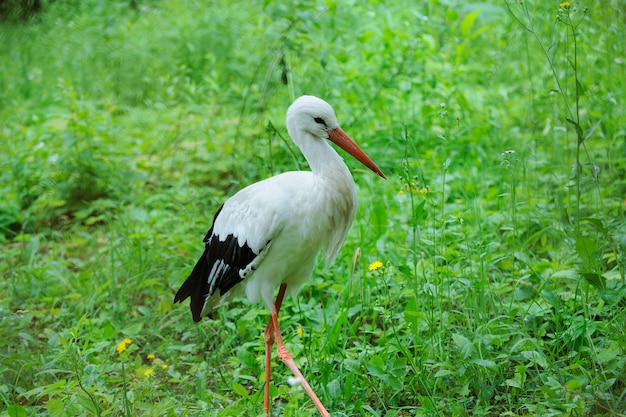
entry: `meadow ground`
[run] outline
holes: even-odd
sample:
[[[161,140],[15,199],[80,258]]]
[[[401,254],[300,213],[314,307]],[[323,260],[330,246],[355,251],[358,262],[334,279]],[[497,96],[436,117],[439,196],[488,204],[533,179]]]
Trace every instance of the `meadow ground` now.
[[[262,414],[263,330],[269,315],[262,306],[239,301],[219,310],[214,320],[193,324],[187,305],[172,305],[173,296],[202,251],[202,239],[220,202],[245,185],[289,169],[306,169],[306,163],[286,136],[284,113],[295,96],[315,93],[333,105],[344,128],[389,176],[385,182],[349,159],[361,199],[357,218],[335,266],[325,270],[320,265],[297,299],[285,302],[281,322],[287,345],[333,416],[587,416],[626,415],[626,3],[619,1],[559,2],[503,0],[473,3],[453,0],[366,2],[136,0],[107,2],[56,0],[31,19],[7,18],[0,30],[0,416],[254,416]],[[300,387],[287,384],[288,369],[274,365],[274,415],[315,417],[316,411]]]

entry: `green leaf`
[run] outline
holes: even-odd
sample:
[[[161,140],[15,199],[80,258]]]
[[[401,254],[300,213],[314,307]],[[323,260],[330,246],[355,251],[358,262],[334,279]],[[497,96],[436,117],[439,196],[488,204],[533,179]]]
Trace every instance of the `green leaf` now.
[[[453,371],[446,369],[441,369],[435,373],[435,378],[443,377],[445,376],[452,375],[453,373]]]
[[[367,405],[363,405],[363,409],[369,412],[368,416],[369,415],[373,417],[380,417],[380,414],[374,410],[371,406]]]
[[[167,349],[182,352],[186,352],[188,353],[193,352],[197,345],[194,343],[190,343],[192,344],[180,345],[176,345],[168,346]]]
[[[468,358],[472,356],[474,349],[472,344],[469,339],[462,335],[457,333],[452,334],[452,339],[459,349],[463,357],[464,358]]]
[[[74,397],[74,401],[78,404],[85,410],[92,415],[99,415],[98,405],[94,402],[92,398],[83,391],[78,391]]]
[[[237,358],[241,361],[241,363],[248,367],[253,369],[257,369],[258,368],[258,364],[254,355],[244,348],[239,348],[241,349],[238,349],[236,354]]]
[[[461,24],[461,33],[463,37],[468,37],[469,34],[477,18],[480,13],[480,9],[475,11],[467,14],[463,20]]]
[[[369,374],[375,377],[379,378],[388,383],[391,383],[390,378],[391,380],[389,373],[385,369],[385,362],[380,355],[376,355],[371,358],[369,363],[365,364],[365,368],[367,369]]]
[[[522,286],[524,287],[519,287],[515,289],[514,294],[514,299],[517,301],[524,301],[529,299],[532,298],[535,292],[533,287],[528,286]]]
[[[580,234],[576,234],[575,247],[576,252],[584,263],[588,265],[595,265],[597,260],[598,246],[595,240],[590,237]]]
[[[402,390],[403,386],[399,378],[394,377],[389,375],[386,379],[386,381],[391,388],[395,391],[397,392]]]
[[[26,417],[26,410],[23,406],[16,404],[12,404],[7,408],[7,412],[9,416],[10,417]]]
[[[600,118],[594,125],[585,132],[583,140],[585,140],[589,138],[594,132],[601,123],[602,120]]]
[[[580,218],[581,222],[584,221],[588,222],[599,232],[603,234],[607,234],[608,232],[607,228],[603,224],[602,220],[590,217],[586,217],[584,218]]]
[[[247,390],[243,385],[238,383],[239,382],[232,381],[231,386],[232,390],[238,395],[243,398],[248,398],[249,394]]]
[[[400,377],[400,376],[404,376],[406,373],[407,359],[403,357],[402,358],[398,358],[394,361],[393,365],[390,370],[393,375]]]
[[[429,415],[430,414],[437,410],[438,405],[437,407],[430,396],[423,396],[417,395],[417,399],[419,403]]]
[[[598,349],[597,356],[598,360],[601,364],[605,365],[621,357],[621,353],[622,351],[619,343],[614,341],[607,343],[607,346]]]
[[[600,297],[608,304],[612,306],[619,303],[626,308],[626,284],[622,284],[614,288],[601,290],[599,293]],[[604,279],[604,277],[601,278]]]
[[[553,288],[549,287],[542,290],[541,294],[545,301],[547,302],[558,310],[558,309],[562,308],[563,304],[563,302],[561,298],[558,294]]]
[[[350,359],[345,359],[343,362],[343,367],[346,371],[351,372],[358,374],[361,374],[362,372],[360,364],[358,361]]]
[[[480,359],[476,358],[477,359],[472,359],[471,362],[479,366],[491,369],[496,369],[497,367],[496,363],[493,361],[484,359]]]
[[[530,363],[539,365],[544,369],[548,368],[548,364],[544,356],[540,353],[536,351],[524,351],[520,353],[522,357],[523,357],[529,361]]]
[[[568,390],[575,391],[579,390],[580,389],[582,385],[580,381],[577,379],[570,379],[565,385],[565,386]]]
[[[60,417],[65,415],[65,407],[63,401],[62,401],[58,399],[54,398],[47,401],[46,402],[46,408],[48,412],[49,413],[54,417]]]
[[[507,386],[516,388],[520,388],[522,387],[520,381],[519,381],[515,379],[507,379],[505,383],[506,383]]]
[[[340,382],[338,378],[335,378],[327,384],[327,388],[330,396],[332,398],[341,398],[342,394],[341,386]]]
[[[589,272],[583,272],[582,275],[588,283],[594,287],[595,288],[601,290],[605,289],[606,285],[606,281],[604,277],[601,275],[597,273]]]

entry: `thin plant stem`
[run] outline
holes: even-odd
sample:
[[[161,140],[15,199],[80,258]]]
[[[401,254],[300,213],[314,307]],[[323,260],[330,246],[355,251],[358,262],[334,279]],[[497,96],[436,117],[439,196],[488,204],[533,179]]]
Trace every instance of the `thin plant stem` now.
[[[404,154],[402,164],[408,187],[409,193],[408,192],[411,211],[411,220],[410,220],[412,236],[411,247],[413,262],[413,271],[417,272],[418,256],[418,251],[417,247],[419,239],[418,238],[418,220],[415,213],[415,198],[411,189],[411,184],[412,176],[408,157],[409,153],[408,146],[410,140],[406,125],[403,128],[403,136],[405,145],[404,148]]]

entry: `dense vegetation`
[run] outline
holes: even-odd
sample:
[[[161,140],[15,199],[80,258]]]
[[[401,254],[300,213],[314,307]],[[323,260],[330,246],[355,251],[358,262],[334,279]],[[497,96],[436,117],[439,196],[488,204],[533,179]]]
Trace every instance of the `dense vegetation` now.
[[[308,2],[155,0],[143,1],[56,0],[29,18],[4,22],[0,28],[0,326],[0,416],[248,416],[262,413],[264,307],[237,300],[213,319],[195,325],[186,306],[172,304],[173,296],[202,250],[202,239],[220,202],[244,185],[289,169],[306,169],[306,164],[285,133],[284,112],[298,94],[316,94],[332,104],[343,127],[389,176],[386,182],[347,159],[359,187],[360,209],[342,253],[332,269],[319,268],[296,300],[287,300],[281,316],[287,343],[332,416],[444,416],[487,415],[582,416],[626,414],[626,34],[626,3],[620,1],[556,2],[507,0],[475,3],[450,0],[376,2]],[[274,366],[275,415],[312,416],[318,414],[300,387],[287,384],[288,369]]]

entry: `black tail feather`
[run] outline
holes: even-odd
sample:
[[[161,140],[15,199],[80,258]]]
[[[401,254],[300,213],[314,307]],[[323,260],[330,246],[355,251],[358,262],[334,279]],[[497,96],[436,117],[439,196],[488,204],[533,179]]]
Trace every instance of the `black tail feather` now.
[[[201,314],[208,291],[208,286],[207,277],[209,273],[209,265],[207,259],[207,248],[204,252],[196,264],[190,275],[177,292],[174,299],[174,303],[182,302],[189,297],[191,298],[190,304],[193,320],[198,323],[201,319]]]

